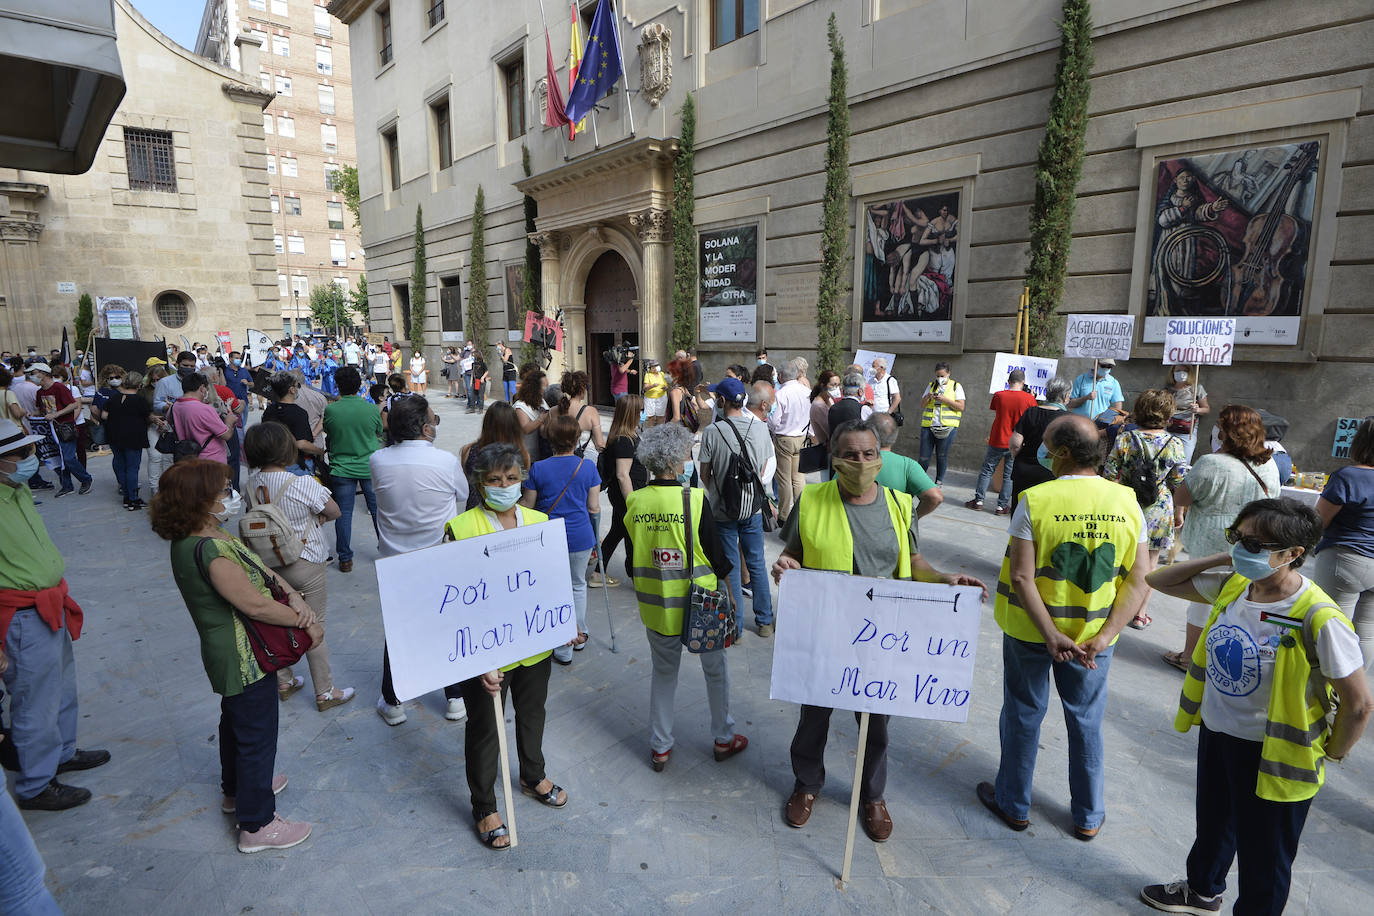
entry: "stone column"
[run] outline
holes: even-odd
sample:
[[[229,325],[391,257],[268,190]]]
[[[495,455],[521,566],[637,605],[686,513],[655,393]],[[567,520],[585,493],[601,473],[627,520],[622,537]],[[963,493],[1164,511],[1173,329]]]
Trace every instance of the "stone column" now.
[[[541,269],[540,279],[541,287],[541,300],[546,315],[554,315],[560,306],[561,262],[559,246],[561,239],[558,233],[550,231],[530,233],[529,238],[539,249]],[[553,361],[547,370],[551,384],[556,383],[559,374],[569,366],[568,353],[572,346],[571,333],[565,333],[564,352],[553,354]]]
[[[565,333],[563,358],[564,368],[571,370],[586,370],[588,363],[588,354],[579,350],[585,350],[586,340],[586,306],[584,302],[563,303]],[[556,380],[550,379],[551,384]]]
[[[640,325],[641,356],[657,358],[665,365],[671,353],[669,339],[672,326],[672,294],[673,272],[671,243],[672,239],[671,212],[665,209],[648,209],[629,216],[631,226],[635,229],[642,244],[644,288],[641,292]]]
[[[29,345],[37,346],[42,353],[52,345],[45,342],[59,338],[62,320],[55,310],[44,307],[42,289],[51,289],[58,278],[44,277],[40,269],[38,245],[44,226],[39,215],[39,201],[48,195],[47,186],[18,181],[0,182],[0,295],[4,300],[4,325],[0,329],[0,348],[21,352]]]

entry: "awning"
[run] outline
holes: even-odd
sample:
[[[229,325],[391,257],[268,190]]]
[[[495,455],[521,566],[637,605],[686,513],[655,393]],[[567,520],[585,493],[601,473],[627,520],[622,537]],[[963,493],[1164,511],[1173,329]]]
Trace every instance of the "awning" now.
[[[113,0],[0,0],[0,166],[74,175],[89,170],[101,140],[126,90],[116,45]]]

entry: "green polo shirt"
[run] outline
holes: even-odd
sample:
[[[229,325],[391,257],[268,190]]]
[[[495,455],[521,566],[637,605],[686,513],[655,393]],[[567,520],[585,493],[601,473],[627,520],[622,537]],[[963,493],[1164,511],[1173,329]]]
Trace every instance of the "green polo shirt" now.
[[[327,439],[328,458],[332,476],[362,480],[370,478],[369,456],[380,447],[383,429],[379,408],[355,395],[341,397],[326,408],[322,425]]]
[[[893,452],[884,450],[880,453],[883,464],[877,478],[877,483],[899,492],[903,492],[915,497],[934,487],[934,483],[916,460]]]
[[[16,487],[0,483],[0,589],[27,591],[36,591],[57,586],[64,576],[65,562],[50,538],[43,522],[34,505],[32,494],[27,486]]]

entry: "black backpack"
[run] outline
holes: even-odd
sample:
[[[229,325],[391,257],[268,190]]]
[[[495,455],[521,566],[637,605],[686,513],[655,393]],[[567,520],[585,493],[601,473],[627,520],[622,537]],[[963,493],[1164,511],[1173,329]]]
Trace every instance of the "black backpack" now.
[[[713,475],[717,482],[720,510],[728,517],[737,521],[744,521],[762,510],[766,500],[761,481],[749,455],[744,441],[734,424],[726,417],[722,424],[732,431],[741,448],[738,453],[728,446],[728,440],[721,434],[727,448],[728,456],[718,472]]]
[[[1124,470],[1122,482],[1134,491],[1139,505],[1144,508],[1152,505],[1159,497],[1160,484],[1165,472],[1161,466],[1159,458],[1166,449],[1174,436],[1169,436],[1154,457],[1149,457],[1144,440],[1132,433],[1139,447],[1139,452],[1132,455],[1128,460]]]

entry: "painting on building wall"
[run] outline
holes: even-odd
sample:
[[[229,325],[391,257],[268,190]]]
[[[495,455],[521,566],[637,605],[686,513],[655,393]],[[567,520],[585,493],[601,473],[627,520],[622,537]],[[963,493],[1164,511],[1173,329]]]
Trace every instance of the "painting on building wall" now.
[[[699,339],[706,342],[728,341],[753,342],[756,338],[758,286],[757,223],[720,230],[704,231],[699,234],[699,310],[700,324]]]
[[[1151,233],[1145,302],[1145,342],[1163,341],[1165,323],[1169,317],[1236,317],[1238,343],[1296,346],[1309,277],[1320,158],[1320,141],[1315,140],[1158,160],[1152,182]]]
[[[862,339],[866,341],[897,340],[948,341],[951,336],[960,230],[960,191],[949,191],[921,196],[874,201],[864,205],[860,240],[862,247]]]
[[[507,340],[512,341],[520,340],[523,334],[525,310],[523,292],[524,262],[507,263],[504,268],[505,280],[505,297]]]

